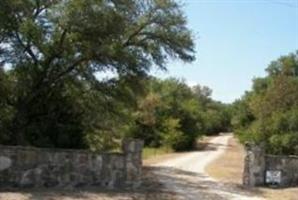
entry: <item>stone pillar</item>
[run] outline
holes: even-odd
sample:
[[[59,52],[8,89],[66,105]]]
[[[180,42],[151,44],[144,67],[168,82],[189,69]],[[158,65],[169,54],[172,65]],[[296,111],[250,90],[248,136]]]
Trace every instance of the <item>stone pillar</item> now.
[[[263,145],[257,146],[259,145],[249,144],[248,143],[245,145],[246,153],[244,164],[243,179],[243,185],[248,187],[261,186],[265,184],[265,152],[264,147]]]
[[[143,142],[142,140],[132,139],[124,139],[122,143],[122,149],[125,155],[125,164],[126,164],[125,168],[126,172],[125,171],[126,177],[126,181],[125,185],[135,188],[141,185],[142,171],[142,154]]]

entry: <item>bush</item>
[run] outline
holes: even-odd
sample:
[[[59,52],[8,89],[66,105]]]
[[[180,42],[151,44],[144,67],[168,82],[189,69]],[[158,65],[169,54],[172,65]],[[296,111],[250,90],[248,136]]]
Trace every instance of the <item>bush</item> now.
[[[233,118],[233,122],[237,134],[242,142],[251,141],[258,143],[265,143],[267,153],[276,154],[283,154],[287,155],[292,154],[298,155],[298,51],[293,54],[282,57],[270,65],[267,70],[269,74],[264,78],[254,80],[253,90],[247,93],[241,101],[234,103],[235,107],[242,108],[237,110],[236,114]]]

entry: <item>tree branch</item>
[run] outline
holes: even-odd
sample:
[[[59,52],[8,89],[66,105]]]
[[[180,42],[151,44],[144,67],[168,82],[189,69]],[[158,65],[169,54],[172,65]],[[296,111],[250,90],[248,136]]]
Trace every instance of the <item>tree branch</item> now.
[[[49,82],[48,84],[51,86],[59,81],[59,80],[72,71],[79,65],[84,62],[88,60],[85,58],[81,58],[77,60],[72,64],[66,68],[66,70],[58,74],[53,80],[54,81]]]
[[[29,43],[26,46],[23,42],[18,32],[16,31],[15,30],[15,35],[18,42],[24,49],[24,52],[28,53],[29,55],[32,59],[35,65],[38,65],[39,62],[37,58],[31,49],[31,47]]]
[[[142,30],[144,30],[147,26],[151,24],[151,22],[149,19],[148,21],[140,26],[137,30],[133,32],[123,44],[124,47],[129,46],[131,42],[134,38],[135,37],[139,34],[140,34]]]
[[[64,29],[59,40],[59,43],[57,48],[55,48],[55,52],[50,56],[49,57],[47,60],[46,62],[45,60],[45,66],[46,66],[50,65],[54,58],[59,57],[63,50],[62,46],[63,48],[63,44],[65,40],[67,32],[67,29]]]

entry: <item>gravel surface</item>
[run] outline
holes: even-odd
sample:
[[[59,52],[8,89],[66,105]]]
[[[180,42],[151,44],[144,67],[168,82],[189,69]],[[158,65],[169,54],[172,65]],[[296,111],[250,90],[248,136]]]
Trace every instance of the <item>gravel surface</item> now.
[[[260,200],[264,198],[254,196],[248,192],[236,186],[218,182],[207,175],[204,168],[212,161],[220,156],[228,146],[228,140],[233,136],[230,134],[226,135],[226,134],[214,138],[210,141],[208,146],[205,151],[190,152],[176,158],[174,158],[152,165],[154,173],[166,191],[175,193],[176,199],[187,200],[226,200]]]

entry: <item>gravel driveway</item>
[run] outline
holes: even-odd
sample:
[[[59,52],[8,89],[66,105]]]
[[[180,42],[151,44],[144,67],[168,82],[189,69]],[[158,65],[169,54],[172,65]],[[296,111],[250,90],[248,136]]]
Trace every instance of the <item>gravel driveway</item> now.
[[[225,184],[218,182],[207,175],[204,170],[207,165],[223,153],[228,146],[228,140],[233,136],[229,135],[223,135],[216,137],[210,141],[206,150],[202,151],[190,152],[178,157],[151,165],[155,175],[164,187],[167,192],[174,192],[177,199],[186,200],[225,200],[260,200],[263,198],[256,197],[240,188],[233,185]]]

